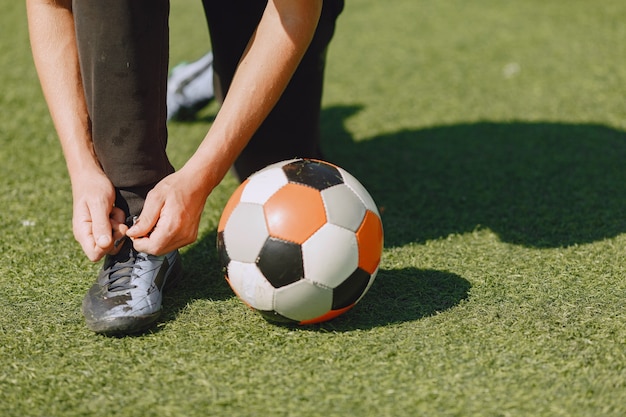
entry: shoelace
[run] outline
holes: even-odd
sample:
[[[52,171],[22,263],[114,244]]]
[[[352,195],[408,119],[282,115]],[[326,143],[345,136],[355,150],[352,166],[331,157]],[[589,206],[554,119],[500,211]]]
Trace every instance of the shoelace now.
[[[117,292],[128,291],[137,287],[132,284],[131,280],[134,269],[141,269],[141,264],[136,261],[142,256],[130,248],[129,259],[123,262],[114,262],[106,271],[108,275],[108,279],[104,285],[109,292]]]
[[[137,252],[131,248],[129,250],[129,259],[123,262],[112,262],[111,266],[108,268],[108,279],[104,285],[109,292],[117,292],[128,291],[137,287],[131,284],[131,279],[134,269],[142,269],[140,262],[136,262],[148,260],[145,254]],[[137,216],[129,216],[126,220],[126,224],[129,228],[137,222]],[[116,242],[116,246],[124,241],[126,239],[122,237],[119,242]]]

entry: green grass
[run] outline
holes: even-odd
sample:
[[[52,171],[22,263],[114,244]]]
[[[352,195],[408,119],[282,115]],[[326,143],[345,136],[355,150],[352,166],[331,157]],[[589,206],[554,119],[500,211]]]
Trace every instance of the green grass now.
[[[352,172],[366,185],[382,210],[387,242],[380,273],[370,292],[354,310],[334,321],[313,327],[293,328],[270,325],[238,302],[220,275],[215,250],[215,229],[222,207],[236,184],[229,176],[208,200],[198,242],[182,251],[187,270],[186,283],[167,297],[164,317],[155,331],[139,337],[104,338],[87,331],[78,307],[99,266],[86,261],[71,233],[71,195],[65,166],[32,65],[22,2],[4,2],[0,7],[0,84],[0,231],[0,416],[537,416],[626,416],[626,163],[626,6],[621,0],[481,1],[348,0],[329,54],[322,126],[327,157]],[[172,63],[195,58],[208,48],[199,2],[179,0],[172,3]],[[171,124],[170,152],[174,164],[180,167],[202,139],[217,108],[211,106],[195,122]]]

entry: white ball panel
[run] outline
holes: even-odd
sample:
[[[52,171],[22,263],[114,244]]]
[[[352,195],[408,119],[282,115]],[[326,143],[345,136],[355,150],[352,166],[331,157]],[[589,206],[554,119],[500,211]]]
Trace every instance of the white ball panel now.
[[[224,241],[228,256],[233,260],[254,263],[263,245],[269,236],[264,217],[263,206],[256,204],[244,203],[240,203],[233,211],[229,219],[226,224],[224,232]]]
[[[280,167],[270,168],[269,167],[249,177],[249,181],[242,193],[240,201],[250,203],[263,204],[278,190],[288,183],[288,179]]]
[[[271,311],[273,307],[274,288],[267,281],[255,264],[233,261],[228,264],[228,277],[232,288],[242,300],[250,306],[257,309],[267,311]]]
[[[293,320],[302,321],[316,318],[330,311],[332,307],[332,290],[318,286],[307,280],[301,280],[297,282],[281,288],[275,291],[274,310],[280,314]]]
[[[327,223],[302,245],[304,272],[306,278],[330,288],[334,288],[341,284],[358,266],[358,245],[355,234],[351,231],[338,226]]]
[[[380,214],[376,205],[373,199],[369,193],[363,185],[353,176],[342,168],[339,169],[344,179],[344,183],[348,185],[359,197],[363,202],[367,209],[375,213],[380,217]]]
[[[341,184],[326,189],[321,192],[322,197],[325,205],[328,222],[332,224],[337,225],[356,232],[361,224],[366,211],[365,205],[353,190],[345,184]]]

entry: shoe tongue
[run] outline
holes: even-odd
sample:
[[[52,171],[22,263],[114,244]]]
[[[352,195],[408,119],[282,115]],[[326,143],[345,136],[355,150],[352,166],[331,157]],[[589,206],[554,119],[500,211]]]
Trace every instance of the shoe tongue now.
[[[133,245],[131,239],[126,239],[126,241],[118,253],[114,255],[107,255],[104,259],[104,263],[101,269],[108,270],[112,268],[116,270],[115,266],[121,264],[129,263],[130,261],[134,261],[137,257],[137,252],[133,249]]]
[[[125,263],[132,259],[134,259],[136,256],[135,252],[132,246],[132,243],[128,238],[118,253],[114,255],[107,255],[105,259],[104,269],[108,269],[114,265],[121,263]]]

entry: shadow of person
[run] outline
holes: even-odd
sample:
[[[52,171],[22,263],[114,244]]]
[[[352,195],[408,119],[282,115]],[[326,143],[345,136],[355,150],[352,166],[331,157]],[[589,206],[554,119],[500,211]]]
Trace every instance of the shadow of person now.
[[[484,227],[496,233],[502,241],[534,248],[549,248],[588,243],[618,235],[626,231],[626,167],[626,133],[598,124],[572,124],[549,122],[479,122],[393,132],[355,141],[345,127],[345,121],[361,110],[361,106],[337,106],[324,109],[322,123],[323,146],[328,160],[341,166],[357,177],[370,192],[381,209],[385,233],[385,247],[398,247],[471,231]],[[453,307],[468,296],[470,285],[464,278],[447,272],[406,268],[397,270],[381,270],[369,293],[353,311],[327,324],[335,329],[365,328],[419,319]],[[165,300],[165,320],[173,320],[188,303],[198,299],[226,299],[235,297],[223,277],[215,247],[216,231],[211,229],[182,253],[186,271],[184,284]]]
[[[453,273],[433,270],[424,270],[410,267],[398,269],[380,269],[373,285],[357,306],[347,313],[330,322],[299,328],[312,330],[327,329],[342,331],[373,328],[390,324],[417,320],[450,309],[468,297],[471,286],[467,280]],[[162,322],[174,320],[187,305],[195,300],[224,300],[236,297],[223,276],[215,246],[216,232],[212,230],[204,235],[197,243],[189,247],[182,255],[185,268],[185,279],[175,290],[165,295]],[[246,308],[242,303],[240,308]]]
[[[537,248],[562,247],[593,242],[618,235],[626,231],[626,164],[626,133],[599,124],[573,124],[550,122],[477,122],[393,132],[354,141],[344,125],[345,121],[360,110],[360,106],[338,106],[325,109],[322,130],[327,159],[343,167],[361,180],[381,208],[385,229],[386,247],[399,247],[411,242],[417,243],[487,227],[499,236],[502,241]]]
[[[367,329],[417,320],[434,315],[452,308],[468,298],[471,285],[467,280],[453,273],[441,271],[419,269],[410,267],[399,269],[381,269],[369,291],[353,309],[331,321],[319,324],[321,328],[343,331],[358,329]]]
[[[358,329],[368,329],[388,325],[418,320],[452,308],[469,297],[470,283],[465,279],[453,273],[434,270],[425,270],[410,267],[399,269],[381,269],[369,291],[353,309],[331,321],[311,326],[293,326],[303,330],[314,330],[324,329],[336,331],[348,331]],[[208,240],[213,241],[215,234],[210,232],[202,244],[194,246],[183,255],[183,261],[192,267],[185,270],[185,282],[165,297],[163,321],[173,321],[189,303],[200,299],[221,300],[236,297],[223,277],[216,255],[208,253],[211,249]],[[247,308],[242,304],[237,308]]]
[[[183,279],[173,290],[165,293],[163,301],[164,308],[161,323],[173,320],[181,313],[188,304],[198,300],[225,300],[235,296],[226,281],[220,263],[216,247],[216,230],[212,229],[201,235],[197,242],[181,251],[184,271]]]

